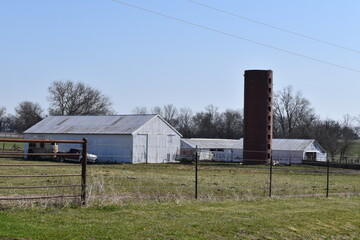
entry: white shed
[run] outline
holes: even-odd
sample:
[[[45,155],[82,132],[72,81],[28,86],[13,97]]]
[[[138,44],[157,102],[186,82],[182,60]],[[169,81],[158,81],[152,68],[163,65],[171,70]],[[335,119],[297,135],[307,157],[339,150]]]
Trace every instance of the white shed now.
[[[313,139],[273,139],[272,148],[272,155],[273,161],[278,161],[281,163],[301,163],[305,161],[326,161],[327,156],[326,151],[322,148],[318,142]]]
[[[49,116],[24,132],[25,139],[44,139],[67,140],[80,140],[87,137],[88,143],[88,152],[97,155],[99,162],[108,163],[159,163],[172,162],[175,160],[176,152],[180,145],[181,134],[177,131],[162,118],[158,115],[148,114],[142,115],[127,115],[105,116]],[[75,146],[68,144],[59,144],[59,151],[65,151]],[[25,144],[25,152],[28,148]]]
[[[273,161],[277,161],[281,163],[301,163],[305,161],[326,161],[327,154],[325,150],[320,145],[320,144],[313,139],[273,139],[272,144],[272,155]],[[214,155],[214,160],[219,161],[242,162],[243,158],[243,139],[236,140],[228,139],[212,139],[192,138],[190,139],[181,139],[181,148],[183,149],[196,148],[196,146],[200,149],[211,151]]]
[[[216,139],[194,138],[182,138],[181,141],[181,149],[195,149],[196,147],[202,151],[211,151],[214,155],[213,160],[217,161],[236,162],[242,162],[242,149],[235,148],[239,144],[239,140],[229,139]]]

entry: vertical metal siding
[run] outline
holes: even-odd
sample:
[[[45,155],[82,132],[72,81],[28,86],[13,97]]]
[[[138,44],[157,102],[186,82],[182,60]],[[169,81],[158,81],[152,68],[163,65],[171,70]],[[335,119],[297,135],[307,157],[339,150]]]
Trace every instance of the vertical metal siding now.
[[[99,162],[110,163],[158,163],[171,162],[175,160],[176,151],[180,148],[180,137],[176,131],[175,131],[160,118],[159,117],[155,117],[146,123],[133,135],[116,135],[100,134],[96,135],[88,134],[26,134],[26,138],[35,138],[67,140],[74,140],[81,139],[85,137],[88,139],[89,149],[88,147],[89,152],[97,155],[99,159]],[[71,146],[61,145],[58,151],[67,151]]]
[[[80,140],[84,138],[88,138],[88,152],[94,154],[98,156],[98,161],[102,163],[132,163],[132,135],[74,135],[52,134],[25,134],[25,139],[31,139],[35,138],[44,139],[70,140]],[[63,152],[67,151],[71,148],[78,147],[82,146],[76,146],[73,144],[59,144],[59,151]]]
[[[180,147],[180,136],[164,122],[159,118],[154,118],[137,131],[137,134],[134,135],[134,155],[141,155],[141,146],[138,150],[135,146],[139,146],[139,140],[137,136],[147,134],[148,136],[148,148],[147,163],[161,163],[172,162],[175,160],[176,152]],[[145,162],[145,158],[143,160],[138,162]]]

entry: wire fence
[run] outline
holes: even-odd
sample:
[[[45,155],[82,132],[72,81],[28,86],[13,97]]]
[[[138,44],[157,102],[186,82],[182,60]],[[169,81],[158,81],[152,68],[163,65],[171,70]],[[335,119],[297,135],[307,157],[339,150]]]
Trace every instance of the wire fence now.
[[[212,199],[216,200],[231,199],[245,199],[279,197],[299,197],[310,196],[317,197],[321,196],[326,197],[336,195],[359,195],[360,189],[358,183],[360,176],[360,170],[341,168],[334,163],[331,167],[330,162],[323,164],[309,162],[301,165],[244,165],[237,163],[206,161],[196,161],[191,163],[159,164],[113,165],[92,165],[89,174],[90,201],[102,201],[111,202],[152,199],[156,200],[169,199]]]
[[[243,199],[289,197],[320,196],[325,197],[337,195],[360,195],[360,188],[359,181],[360,177],[359,164],[356,158],[347,158],[346,162],[329,156],[326,161],[311,161],[305,158],[302,164],[287,164],[289,160],[282,163],[275,161],[259,165],[244,165],[239,157],[236,161],[218,161],[203,149],[198,149],[195,154],[191,153],[186,162],[181,161],[182,157],[177,154],[171,163],[161,164],[95,164],[87,165],[86,184],[86,203],[116,203],[126,201],[144,201],[153,200],[158,201],[184,199],[206,199],[215,200],[234,199],[238,200]],[[79,164],[71,162],[58,163],[56,159],[23,159],[24,151],[5,149],[0,155],[3,165],[0,165],[0,193],[0,198],[20,197],[25,194],[29,199],[38,196],[50,196],[59,197],[63,195],[78,196],[82,186],[79,180]],[[25,172],[21,173],[27,180],[13,176],[19,174],[19,170],[22,164],[32,165],[24,168]],[[11,147],[14,143],[10,143],[7,147]]]
[[[92,165],[89,169],[89,201],[100,201],[113,202],[129,200],[143,200],[152,199],[156,200],[169,199],[212,199],[216,200],[231,199],[245,199],[279,197],[312,196],[355,195],[360,193],[360,186],[358,185],[360,174],[358,170],[310,165],[273,166],[271,171],[269,166],[246,166],[235,163],[201,162],[188,164],[166,164],[108,165]]]
[[[53,140],[29,139],[6,139],[0,138],[0,142],[3,142],[3,149],[0,150],[0,201],[23,201],[49,199],[49,200],[72,198],[79,199],[81,204],[86,204],[86,180],[87,150],[87,143],[86,139],[80,140],[69,140],[65,141]],[[82,145],[82,153],[81,157],[82,161],[77,164],[72,165],[59,163],[51,163],[56,160],[59,153],[55,151],[58,143],[71,144],[78,144]],[[24,143],[35,146],[27,151],[22,150]],[[12,147],[7,150],[4,145]],[[37,149],[37,145],[42,147]]]

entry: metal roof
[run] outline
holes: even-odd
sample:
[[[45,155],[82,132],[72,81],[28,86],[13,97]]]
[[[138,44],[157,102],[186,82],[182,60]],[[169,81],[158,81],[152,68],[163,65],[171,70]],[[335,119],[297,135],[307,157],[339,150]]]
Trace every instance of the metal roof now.
[[[219,148],[230,149],[243,149],[243,138],[238,140],[226,139],[210,139],[193,138],[189,139],[181,139],[187,144],[194,148],[198,145],[198,148],[215,149]],[[285,151],[303,151],[316,141],[313,139],[272,139],[272,150]],[[316,143],[316,146],[323,150],[321,146]]]
[[[230,149],[235,147],[233,146],[239,142],[239,140],[229,139],[214,139],[196,138],[184,138],[180,140],[187,144],[193,148],[196,148],[196,145],[198,148],[215,149]]]
[[[272,145],[272,149],[275,150],[283,150],[302,151],[304,150],[312,144],[316,140],[310,139],[273,139]]]
[[[150,114],[143,115],[117,115],[95,116],[50,116],[44,119],[23,133],[30,134],[124,134],[124,135],[133,133],[140,128],[145,124],[151,120],[157,117],[164,121],[168,126],[172,128],[171,126],[158,115]]]

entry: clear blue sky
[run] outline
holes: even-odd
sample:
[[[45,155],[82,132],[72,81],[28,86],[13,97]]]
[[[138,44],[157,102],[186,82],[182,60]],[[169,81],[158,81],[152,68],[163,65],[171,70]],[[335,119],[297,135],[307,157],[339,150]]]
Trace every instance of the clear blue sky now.
[[[9,114],[23,100],[38,102],[47,111],[48,86],[55,80],[70,80],[84,82],[108,95],[114,104],[114,110],[120,114],[130,113],[137,106],[153,107],[171,103],[178,107],[189,107],[196,112],[211,104],[218,106],[219,110],[243,108],[243,72],[249,69],[271,69],[274,73],[274,90],[278,91],[289,85],[302,92],[311,102],[317,114],[323,118],[341,119],[344,114],[359,115],[360,91],[360,72],[348,70],[273,49],[281,49],[360,71],[360,53],[338,48],[296,36],[197,5],[185,0],[122,0],[128,3],[235,36],[233,37],[137,9],[109,0],[17,0],[13,1],[2,1],[0,7],[0,71],[1,87],[0,106],[5,106]],[[291,1],[279,0],[270,1],[214,0],[197,0],[210,6],[261,22],[360,51],[360,1],[354,0],[334,1],[316,0]],[[239,39],[244,38],[274,47],[270,48]]]

